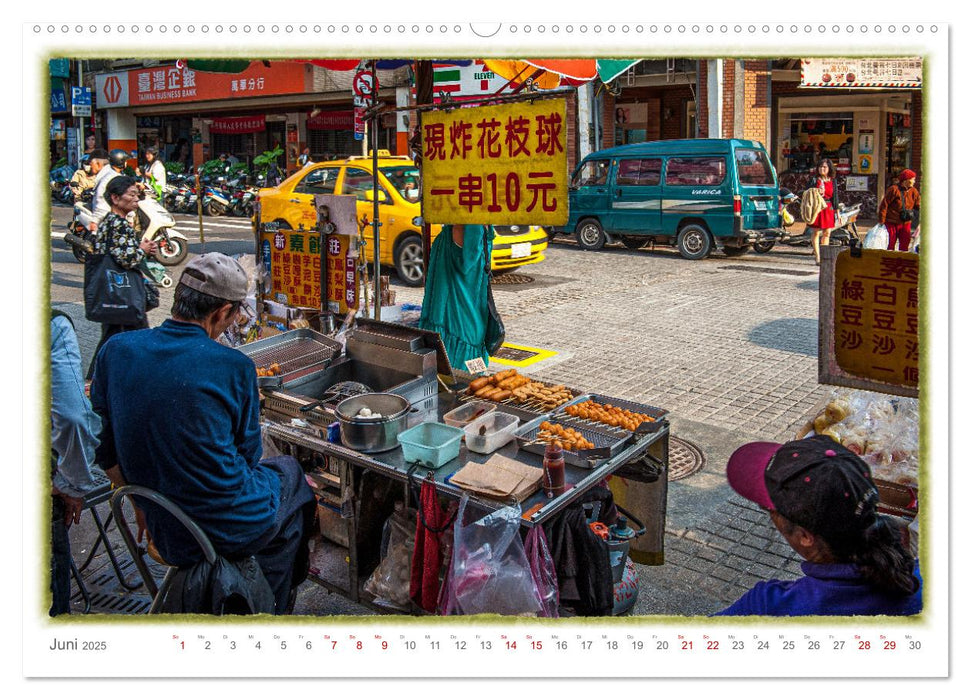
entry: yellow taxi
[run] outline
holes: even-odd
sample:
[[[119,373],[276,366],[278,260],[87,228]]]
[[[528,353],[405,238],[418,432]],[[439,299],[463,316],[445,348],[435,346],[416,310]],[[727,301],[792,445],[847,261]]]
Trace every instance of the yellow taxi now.
[[[258,206],[253,222],[275,222],[295,230],[314,228],[317,223],[313,200],[316,194],[355,195],[358,200],[358,219],[373,218],[374,194],[371,156],[361,156],[310,164],[292,175],[276,187],[260,189],[258,196]],[[409,157],[391,156],[385,151],[379,151],[378,165],[380,190],[377,196],[379,201],[381,265],[394,267],[401,282],[414,287],[423,285],[425,273],[421,242],[419,170]],[[495,226],[496,236],[493,242],[492,269],[498,274],[543,261],[548,241],[546,230],[537,226]],[[432,239],[441,231],[441,226],[431,226]],[[368,261],[373,263],[373,246],[367,246]],[[374,235],[370,226],[364,236]]]

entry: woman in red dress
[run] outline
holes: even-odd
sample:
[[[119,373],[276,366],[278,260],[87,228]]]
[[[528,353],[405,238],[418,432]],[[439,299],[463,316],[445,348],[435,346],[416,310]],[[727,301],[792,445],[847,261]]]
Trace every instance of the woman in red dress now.
[[[835,169],[830,159],[822,159],[817,166],[814,184],[820,191],[825,202],[826,206],[809,226],[814,229],[812,237],[812,245],[816,264],[820,265],[820,245],[828,245],[831,232],[836,227],[836,211],[838,207],[838,198],[835,177]]]

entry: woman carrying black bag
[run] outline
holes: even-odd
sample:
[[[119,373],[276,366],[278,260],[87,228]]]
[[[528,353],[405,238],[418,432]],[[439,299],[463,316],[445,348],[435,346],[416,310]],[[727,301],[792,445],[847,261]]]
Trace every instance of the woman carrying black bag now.
[[[110,181],[106,188],[105,197],[111,209],[99,224],[93,244],[94,256],[108,255],[120,267],[126,270],[136,270],[141,262],[149,255],[157,252],[157,244],[150,241],[143,241],[128,222],[126,216],[137,209],[141,194],[141,190],[136,179],[125,176],[118,176]],[[145,308],[141,308],[140,319],[132,323],[102,323],[102,334],[89,366],[86,378],[91,379],[94,370],[95,360],[101,348],[110,337],[118,333],[149,327]],[[85,287],[89,285],[90,281],[86,274]],[[140,298],[146,298],[143,293]]]

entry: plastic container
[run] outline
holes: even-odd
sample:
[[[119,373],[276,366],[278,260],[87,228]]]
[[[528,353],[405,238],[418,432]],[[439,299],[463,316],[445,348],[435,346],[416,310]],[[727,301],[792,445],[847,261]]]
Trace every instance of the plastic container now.
[[[518,417],[503,412],[493,411],[481,416],[465,426],[464,430],[467,449],[484,455],[495,451],[514,439],[520,420]]]
[[[464,431],[458,428],[435,422],[425,422],[398,434],[398,440],[402,448],[406,463],[419,462],[424,466],[437,469],[458,456]]]
[[[496,405],[490,402],[476,401],[470,401],[447,413],[443,417],[444,423],[452,427],[464,428],[472,421],[496,410]]]

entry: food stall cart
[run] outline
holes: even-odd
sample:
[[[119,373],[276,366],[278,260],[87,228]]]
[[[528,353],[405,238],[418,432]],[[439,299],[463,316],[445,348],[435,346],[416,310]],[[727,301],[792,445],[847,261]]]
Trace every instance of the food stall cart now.
[[[664,410],[566,389],[558,406],[510,397],[500,404],[477,398],[458,381],[449,387],[439,381],[438,373],[452,374],[436,334],[390,323],[363,319],[346,336],[344,348],[327,336],[305,330],[290,331],[239,348],[260,366],[279,365],[280,374],[262,379],[264,433],[279,450],[299,458],[319,497],[322,537],[314,543],[310,579],[332,591],[364,604],[372,602],[362,585],[376,563],[382,525],[393,510],[393,502],[412,499],[412,487],[427,479],[433,481],[441,498],[458,501],[464,492],[450,478],[468,463],[485,464],[493,455],[473,451],[461,443],[457,456],[431,468],[421,462],[409,462],[396,440],[397,433],[423,423],[441,424],[452,411],[470,401],[480,401],[520,420],[515,438],[494,453],[529,467],[542,468],[542,444],[536,439],[544,419],[572,427],[594,443],[593,451],[565,450],[567,490],[559,496],[547,497],[541,488],[520,501],[523,532],[550,521],[620,469],[647,460],[666,479],[669,429]],[[407,419],[395,427],[394,435],[377,435],[378,443],[362,442],[356,450],[340,442],[337,406],[357,396],[363,397],[389,394],[400,396],[408,402]],[[565,407],[593,400],[633,410],[647,419],[630,431],[569,415]],[[663,507],[660,521],[654,518],[644,541],[663,542]],[[509,504],[469,494],[479,507],[492,512]],[[543,383],[525,380],[537,388]]]

